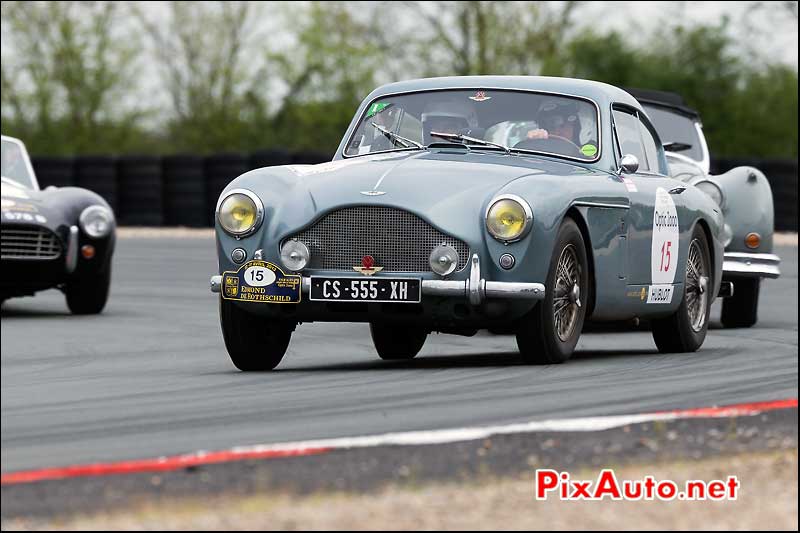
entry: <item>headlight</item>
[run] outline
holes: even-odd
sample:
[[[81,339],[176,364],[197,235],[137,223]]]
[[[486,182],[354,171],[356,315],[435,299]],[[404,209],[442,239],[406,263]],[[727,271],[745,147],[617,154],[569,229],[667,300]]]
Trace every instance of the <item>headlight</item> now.
[[[506,243],[519,240],[525,236],[530,229],[533,216],[531,208],[525,200],[515,195],[503,195],[496,198],[491,202],[486,215],[486,228],[493,237]]]
[[[721,207],[723,206],[724,198],[723,192],[719,186],[712,182],[707,180],[705,181],[700,181],[694,185],[713,199],[716,204]]]
[[[252,192],[244,189],[235,189],[227,194],[220,202],[217,209],[217,218],[222,228],[228,233],[237,237],[245,236],[254,232],[259,226],[263,218],[263,205],[259,198]]]
[[[113,214],[108,208],[98,205],[94,205],[84,209],[79,217],[79,224],[82,231],[92,238],[101,238],[106,236],[110,233],[114,226],[114,219]]]

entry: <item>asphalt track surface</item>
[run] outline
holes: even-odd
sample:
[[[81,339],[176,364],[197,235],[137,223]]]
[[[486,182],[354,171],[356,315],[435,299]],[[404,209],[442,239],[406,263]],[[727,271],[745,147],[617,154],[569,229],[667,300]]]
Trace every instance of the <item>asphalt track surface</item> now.
[[[759,325],[751,329],[711,330],[700,353],[661,356],[647,331],[606,331],[583,334],[575,357],[565,365],[530,367],[519,364],[514,337],[480,335],[471,338],[432,334],[419,357],[411,362],[387,362],[377,359],[365,324],[309,324],[299,326],[282,364],[272,373],[241,374],[232,366],[225,351],[218,323],[216,297],[208,291],[208,279],[216,267],[212,238],[124,238],[118,242],[111,299],[104,314],[94,317],[70,316],[60,292],[52,291],[7,302],[2,309],[2,471],[149,457],[254,444],[586,416],[635,413],[798,397],[797,247],[780,247],[783,277],[763,283]]]

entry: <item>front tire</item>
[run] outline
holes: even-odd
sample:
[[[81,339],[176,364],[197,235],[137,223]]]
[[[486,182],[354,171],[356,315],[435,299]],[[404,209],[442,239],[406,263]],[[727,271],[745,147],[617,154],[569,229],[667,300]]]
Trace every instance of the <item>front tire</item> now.
[[[563,363],[571,357],[582,331],[588,300],[588,263],[584,239],[576,223],[568,217],[561,225],[556,240],[546,282],[545,296],[520,322],[516,335],[517,344],[524,362],[530,364],[552,364]]]
[[[699,225],[694,229],[688,251],[683,295],[680,306],[672,316],[652,321],[652,332],[655,343],[661,353],[683,353],[696,351],[703,343],[707,333],[712,298],[710,292],[714,285],[711,270],[710,253],[707,238]]]
[[[287,349],[295,324],[269,319],[242,310],[235,304],[220,297],[219,302],[220,323],[226,348],[233,364],[241,371],[266,371],[274,369],[281,361]]]
[[[64,290],[68,307],[73,314],[80,315],[98,314],[105,308],[109,293],[111,278],[111,266],[109,265],[101,272],[94,276],[84,276],[67,282],[66,286]]]
[[[721,317],[721,321],[724,327],[729,328],[748,328],[756,324],[757,320],[757,313],[760,288],[760,278],[749,279],[745,278],[734,282],[734,292],[733,296],[723,299]]]
[[[423,329],[403,327],[381,324],[370,323],[370,330],[372,339],[377,352],[380,358],[384,360],[409,360],[414,358],[419,352],[425,343],[427,336],[427,331]]]

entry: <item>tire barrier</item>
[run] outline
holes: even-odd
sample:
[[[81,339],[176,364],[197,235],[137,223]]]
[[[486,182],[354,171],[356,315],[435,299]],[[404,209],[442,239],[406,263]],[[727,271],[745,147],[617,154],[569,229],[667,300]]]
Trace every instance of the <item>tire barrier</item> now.
[[[75,185],[84,188],[94,191],[106,200],[114,212],[118,213],[118,198],[117,173],[115,157],[111,156],[80,156],[75,159]]]
[[[76,181],[75,174],[75,160],[71,157],[51,157],[46,156],[36,158],[32,161],[38,182],[42,190],[50,186],[61,187],[74,186]]]
[[[207,225],[214,226],[214,211],[216,207],[216,203],[224,188],[234,179],[238,176],[250,170],[249,162],[247,157],[241,154],[235,153],[223,153],[206,157],[205,164],[206,203],[209,208],[206,217],[206,221]]]
[[[121,156],[117,162],[118,204],[117,217],[121,225],[144,226],[160,226],[164,224],[162,165],[162,159],[157,156]]]
[[[254,169],[272,166],[288,165],[292,163],[292,156],[288,151],[277,149],[272,149],[268,150],[263,150],[255,152],[250,156],[250,167]]]
[[[257,151],[249,155],[231,153],[206,156],[184,155],[116,158],[108,156],[52,157],[33,157],[33,163],[41,187],[74,185],[94,190],[108,201],[123,224],[203,226],[213,225],[214,211],[219,194],[232,179],[251,169],[287,164],[312,164],[330,161],[330,154],[308,151],[294,153],[279,149]],[[719,174],[738,166],[754,166],[763,172],[771,184],[775,209],[775,227],[777,231],[798,231],[798,161],[794,159],[722,158],[711,161],[712,174]]]
[[[321,152],[311,151],[302,151],[291,154],[291,164],[317,164],[331,161],[330,155]]]
[[[206,194],[204,164],[204,160],[201,156],[187,155],[173,155],[163,157],[163,171],[162,175],[164,198],[164,224],[168,226],[204,227],[207,223],[208,211],[214,209],[206,204]]]
[[[740,166],[751,166],[759,169],[767,178],[771,186],[775,213],[775,231],[798,231],[798,161],[794,159],[728,158],[712,160],[711,165],[712,174],[719,174]]]

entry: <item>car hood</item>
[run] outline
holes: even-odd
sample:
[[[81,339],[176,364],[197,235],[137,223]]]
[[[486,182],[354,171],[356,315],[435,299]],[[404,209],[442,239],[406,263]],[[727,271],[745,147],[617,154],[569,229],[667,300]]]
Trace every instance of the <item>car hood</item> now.
[[[59,188],[48,188],[44,190],[36,190],[3,183],[1,192],[2,200],[2,224],[27,224],[42,225],[54,231],[60,228],[77,224],[80,212],[88,205],[99,204],[107,207],[107,203],[95,193],[87,190],[73,187]]]
[[[567,177],[572,175],[593,173],[584,167],[531,156],[507,155],[494,152],[476,150],[468,152],[461,147],[420,152],[391,153],[358,157],[314,165],[288,166],[259,169],[242,176],[229,185],[228,189],[247,188],[257,193],[264,203],[270,236],[281,237],[307,225],[328,211],[352,205],[374,205],[395,207],[411,211],[443,230],[463,232],[466,227],[474,228],[478,238],[483,214],[489,200],[514,181],[524,177],[542,175]]]

